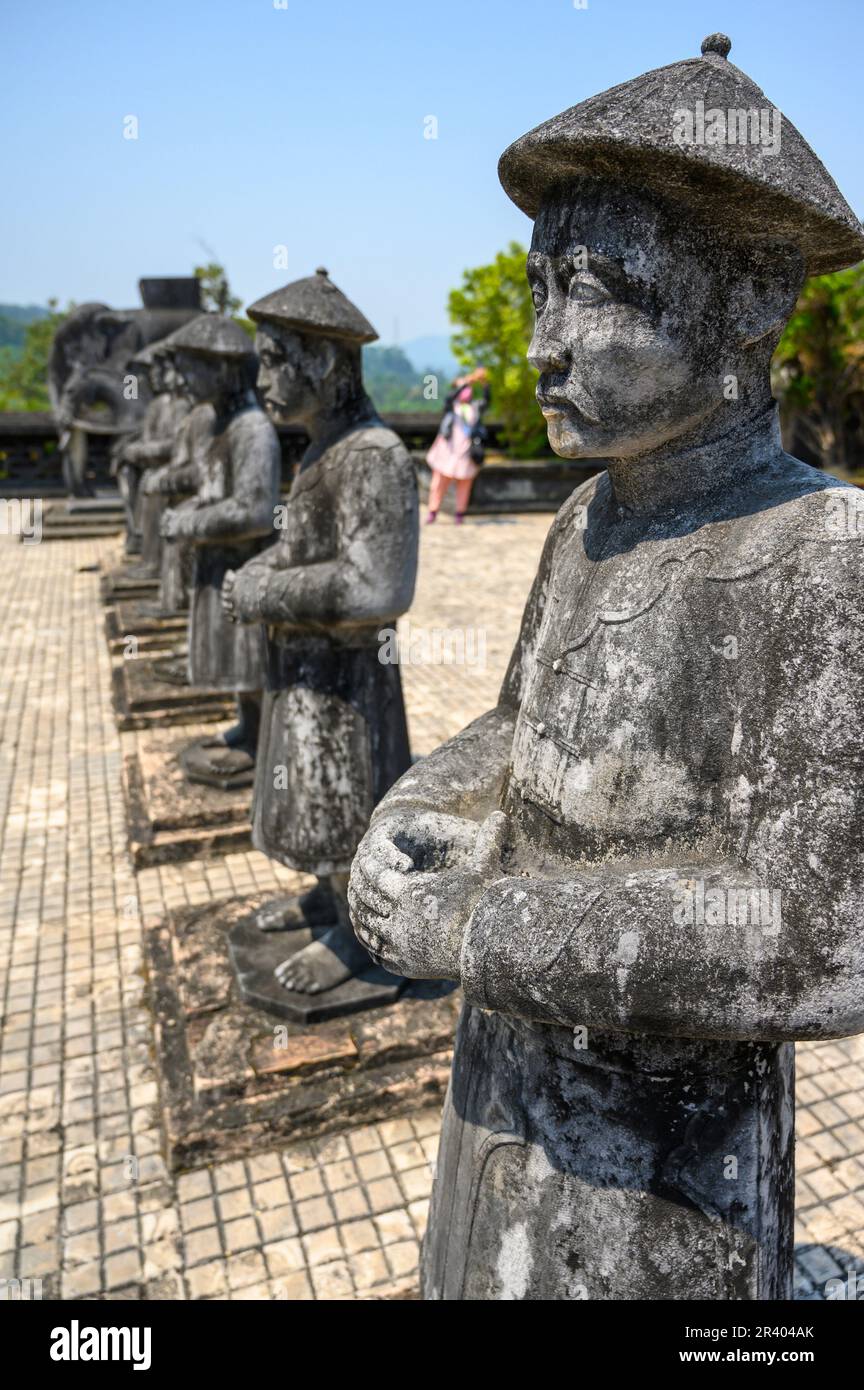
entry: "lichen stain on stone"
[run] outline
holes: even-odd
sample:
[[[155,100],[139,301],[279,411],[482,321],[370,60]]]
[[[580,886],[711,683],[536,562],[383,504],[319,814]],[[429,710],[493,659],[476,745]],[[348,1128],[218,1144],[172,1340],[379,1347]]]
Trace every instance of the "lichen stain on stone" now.
[[[505,1301],[523,1300],[528,1290],[533,1260],[527,1226],[525,1222],[520,1222],[502,1233],[500,1247],[496,1264],[496,1271],[500,1287],[500,1300]]]

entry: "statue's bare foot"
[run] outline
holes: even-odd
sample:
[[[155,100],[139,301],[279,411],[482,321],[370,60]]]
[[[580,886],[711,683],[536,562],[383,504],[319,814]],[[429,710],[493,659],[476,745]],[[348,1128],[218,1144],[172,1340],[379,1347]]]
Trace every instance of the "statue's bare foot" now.
[[[317,994],[334,988],[360,973],[370,965],[371,960],[365,948],[359,943],[351,930],[340,925],[329,928],[324,934],[278,966],[275,971],[276,978],[284,988],[302,993]]]
[[[332,894],[320,882],[306,893],[271,899],[254,913],[256,927],[265,932],[288,931],[303,928],[335,924],[338,914]]]

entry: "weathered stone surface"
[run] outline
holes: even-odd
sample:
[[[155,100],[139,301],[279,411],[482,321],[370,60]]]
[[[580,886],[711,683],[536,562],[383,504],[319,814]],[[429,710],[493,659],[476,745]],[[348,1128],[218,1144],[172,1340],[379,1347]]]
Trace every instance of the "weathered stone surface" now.
[[[291,1019],[299,1023],[310,1024],[341,1017],[394,1002],[405,989],[406,981],[383,970],[370,961],[363,970],[320,994],[313,994],[284,987],[276,973],[278,968],[321,936],[323,932],[302,928],[288,932],[263,933],[252,916],[233,927],[229,937],[231,959],[240,992],[246,1002],[276,1017]]]
[[[416,578],[418,537],[416,477],[410,458],[399,438],[381,424],[363,387],[361,345],[376,335],[358,309],[320,272],[266,297],[249,311],[260,325],[256,340],[261,360],[259,391],[276,422],[302,425],[311,440],[281,514],[278,542],[224,581],[221,594],[226,614],[242,631],[268,631],[267,673],[253,806],[253,843],[281,863],[325,880],[334,920],[311,941],[287,940],[280,958],[269,939],[261,938],[258,969],[252,940],[237,945],[245,986],[263,1006],[278,1007],[280,989],[288,996],[281,1005],[310,1019],[396,997],[399,990],[375,969],[351,930],[346,903],[347,871],[374,805],[411,762],[399,667],[381,662],[379,630],[409,608]]]
[[[157,613],[157,604],[141,600],[128,600],[119,602],[107,608],[105,614],[105,627],[109,648],[115,654],[122,654],[131,647],[140,652],[168,651],[183,643],[186,634],[187,620],[186,615],[163,616]]]
[[[79,497],[93,491],[87,477],[87,436],[98,433],[123,438],[140,426],[151,399],[147,380],[135,396],[124,390],[124,378],[134,357],[200,313],[200,282],[192,278],[140,281],[149,286],[143,309],[116,310],[98,302],[77,305],[54,335],[48,367],[49,394],[60,437],[64,478],[71,494]],[[176,290],[182,283],[183,289],[178,297]]]
[[[281,480],[281,451],[276,431],[261,408],[254,389],[257,360],[249,336],[232,320],[211,315],[188,324],[171,339],[176,365],[196,409],[212,412],[200,447],[190,441],[189,454],[195,493],[186,503],[163,510],[159,529],[168,547],[193,547],[188,643],[190,683],[234,692],[238,698],[240,718],[236,727],[224,736],[224,745],[200,743],[184,755],[184,770],[194,782],[238,788],[251,779],[255,761],[266,653],[263,628],[233,624],[222,608],[221,593],[225,578],[272,542]]]
[[[320,267],[314,275],[294,282],[266,296],[249,306],[248,315],[256,323],[272,323],[281,328],[316,333],[361,344],[374,341],[378,336],[374,328],[360,311],[338,288],[330,279],[326,269]]]
[[[300,1075],[336,1065],[345,1066],[354,1064],[357,1059],[357,1046],[347,1027],[340,1033],[333,1032],[329,1037],[315,1032],[304,1033],[287,1039],[284,1045],[276,1046],[273,1039],[263,1040],[252,1047],[250,1061],[256,1075],[268,1075],[280,1073]]]
[[[121,730],[161,727],[167,724],[182,724],[223,720],[232,714],[235,703],[230,693],[220,689],[194,687],[159,678],[155,665],[159,659],[142,657],[135,659],[121,659],[115,662],[112,672],[114,707],[118,725]]]
[[[127,524],[126,553],[140,553],[141,561],[134,573],[146,578],[158,578],[161,553],[160,521],[163,504],[162,494],[157,491],[143,492],[142,479],[147,471],[169,464],[177,441],[192,405],[182,378],[176,369],[170,345],[163,340],[135,353],[128,366],[137,379],[148,382],[151,396],[139,430],[121,437],[112,446],[111,463],[125,507]]]
[[[313,1032],[301,1023],[272,1020],[242,1002],[228,958],[228,937],[232,928],[265,900],[255,896],[176,910],[147,929],[148,966],[155,1017],[165,1123],[169,1137],[169,1164],[176,1169],[255,1152],[283,1140],[332,1132],[349,1124],[371,1122],[410,1113],[443,1098],[457,1009],[454,999],[420,1003],[417,997],[436,992],[423,983],[408,986],[407,995],[386,1009],[387,1028],[379,1035],[375,1027],[384,1010],[316,1024]],[[435,1027],[429,1027],[429,1009],[435,1013]]]
[[[137,867],[172,862],[245,848],[250,842],[250,790],[228,791],[192,783],[185,777],[180,758],[189,738],[167,738],[163,730],[154,730],[139,737],[137,752],[126,757],[124,785],[126,793],[130,851]]]
[[[846,521],[858,495],[782,452],[769,379],[770,358],[808,269],[835,270],[864,254],[863,231],[817,159],[792,128],[772,155],[731,142],[720,148],[681,148],[673,133],[681,109],[702,98],[723,108],[765,104],[749,79],[725,65],[728,41],[713,35],[700,58],[659,70],[572,109],[516,142],[500,162],[505,188],[536,220],[527,269],[537,315],[529,353],[553,448],[567,458],[606,458],[609,469],[577,490],[553,523],[497,706],[404,775],[379,806],[352,867],[350,902],[358,933],[380,963],[411,975],[459,979],[468,1002],[458,1038],[424,1257],[424,1296],[441,1299],[785,1299],[791,1295],[793,1146],[792,1041],[852,1034],[864,1027],[857,713],[864,699],[860,606],[864,536]]]
[[[100,584],[103,601],[110,605],[123,601],[154,599],[158,593],[158,581],[151,578],[144,578],[131,573],[128,565],[108,567],[102,575]]]

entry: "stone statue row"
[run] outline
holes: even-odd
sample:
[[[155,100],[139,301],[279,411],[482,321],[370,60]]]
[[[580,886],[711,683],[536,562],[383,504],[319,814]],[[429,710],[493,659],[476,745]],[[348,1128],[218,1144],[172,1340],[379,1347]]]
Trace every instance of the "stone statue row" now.
[[[407,610],[413,597],[418,549],[417,487],[412,460],[398,437],[381,423],[363,386],[361,346],[377,336],[362,314],[321,270],[264,298],[247,311],[257,326],[255,343],[236,322],[204,314],[138,355],[132,366],[147,371],[153,396],[140,433],[118,449],[119,468],[137,471],[144,574],[162,573],[160,611],[172,611],[171,577],[189,573],[188,675],[191,686],[232,691],[237,695],[239,722],[224,735],[197,740],[180,755],[188,779],[229,789],[253,782],[253,844],[281,863],[318,878],[317,886],[303,897],[271,903],[256,916],[263,931],[315,926],[315,939],[280,966],[277,976],[286,989],[315,994],[332,989],[373,964],[351,928],[346,897],[351,861],[377,802],[411,763],[399,665],[381,664],[378,631]],[[275,424],[301,425],[310,441],[289,497],[280,504],[280,447]]]
[[[270,419],[303,424],[311,441],[273,541],[279,459],[272,425],[251,394],[252,347],[230,323],[198,318],[153,354],[178,372],[193,407],[181,428],[184,462],[153,473],[154,496],[192,459],[200,473],[194,501],[165,509],[160,526],[168,547],[195,546],[190,655],[193,680],[228,683],[246,699],[239,733],[195,753],[196,768],[251,758],[262,687],[253,841],[268,854],[318,877],[315,893],[261,926],[323,920],[327,930],[285,970],[292,989],[325,990],[356,968],[363,950],[394,973],[461,981],[466,1003],[456,1049],[424,1261],[425,1296],[449,1299],[771,1299],[791,1296],[794,1039],[838,1037],[864,1028],[860,711],[864,702],[861,529],[827,526],[828,508],[858,495],[782,452],[769,379],[770,358],[806,275],[840,269],[864,255],[863,229],[810,148],[787,121],[777,148],[686,135],[681,108],[723,113],[768,108],[764,94],[728,60],[729,40],[712,34],[697,57],[645,75],[557,116],[511,145],[499,164],[504,190],[535,222],[527,270],[537,314],[530,354],[553,449],[565,458],[605,458],[609,468],[577,490],[552,525],[497,707],[410,769],[398,669],[377,662],[376,630],[410,605],[418,551],[412,465],[399,440],[379,423],[363,390],[359,353],[370,326],[321,272],[254,304],[261,397]],[[286,767],[285,791],[273,791],[274,765]]]

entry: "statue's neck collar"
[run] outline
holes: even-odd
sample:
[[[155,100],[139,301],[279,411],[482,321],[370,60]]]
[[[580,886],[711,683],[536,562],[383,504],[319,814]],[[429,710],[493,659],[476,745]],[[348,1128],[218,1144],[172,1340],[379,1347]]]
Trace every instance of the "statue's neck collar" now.
[[[379,419],[373,402],[364,391],[359,396],[345,406],[336,411],[322,413],[307,425],[310,438],[310,443],[302,462],[304,467],[314,462],[330,448],[355,429],[375,423]]]
[[[728,429],[689,447],[675,449],[672,445],[636,458],[610,461],[608,469],[614,502],[626,512],[643,515],[682,510],[718,493],[730,490],[778,461],[783,455],[776,404],[771,403],[761,414],[734,422]]]

